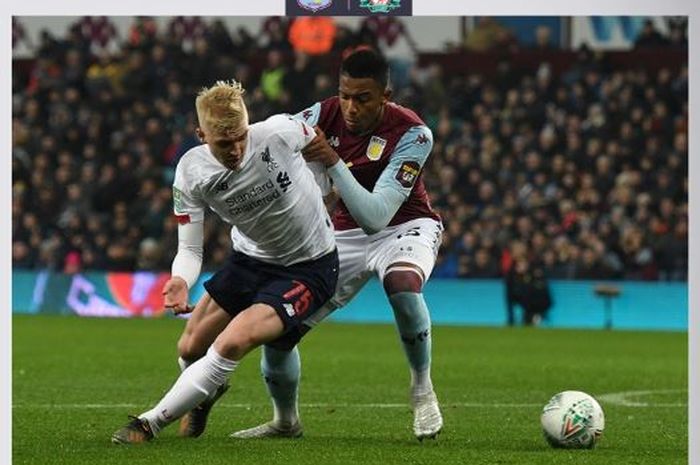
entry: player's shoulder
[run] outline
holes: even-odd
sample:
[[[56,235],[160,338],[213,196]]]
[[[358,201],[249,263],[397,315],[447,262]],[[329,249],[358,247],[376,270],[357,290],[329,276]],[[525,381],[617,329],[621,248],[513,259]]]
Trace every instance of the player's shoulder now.
[[[264,126],[267,129],[274,129],[280,127],[284,127],[292,125],[294,121],[293,116],[289,114],[274,114],[261,122],[256,124]]]
[[[206,178],[206,177],[222,168],[211,153],[206,144],[202,144],[189,149],[183,154],[177,165],[177,170],[183,178],[190,182],[194,182],[198,179]]]
[[[213,156],[210,152],[206,144],[201,144],[187,150],[181,157],[178,162],[178,166],[187,167],[207,165]]]
[[[388,102],[385,106],[385,111],[388,113],[385,121],[389,121],[396,125],[404,126],[407,128],[415,126],[425,125],[424,121],[411,109],[395,103],[393,102]]]
[[[339,98],[337,95],[328,98],[319,102],[322,111],[328,111],[333,110],[339,108]]]
[[[431,147],[433,138],[432,132],[420,117],[413,111],[407,108],[391,102],[386,104],[385,108],[386,114],[382,125],[379,130],[391,140],[402,141],[406,143],[414,143],[420,145],[427,144]]]
[[[292,115],[288,114],[275,114],[260,122],[251,125],[249,130],[252,130],[253,140],[268,142],[271,140],[276,140],[285,139],[285,137],[293,137],[289,134],[303,131],[306,134],[310,129]]]

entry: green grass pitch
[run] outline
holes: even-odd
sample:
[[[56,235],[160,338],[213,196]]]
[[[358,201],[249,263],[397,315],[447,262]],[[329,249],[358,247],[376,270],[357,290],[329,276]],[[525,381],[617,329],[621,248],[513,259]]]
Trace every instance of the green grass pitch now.
[[[176,319],[140,320],[88,319],[69,317],[15,316],[13,320],[13,464],[236,464],[575,464],[687,464],[687,333],[619,332],[498,328],[435,327],[433,331],[433,380],[443,407],[445,426],[437,441],[416,442],[411,430],[412,414],[408,404],[408,371],[394,328],[388,325],[344,325],[327,323],[314,330],[301,345],[303,365],[301,400],[305,435],[302,439],[242,441],[228,438],[230,432],[268,420],[272,412],[259,373],[259,351],[249,354],[232,378],[232,388],[212,412],[207,432],[198,439],[178,439],[175,426],[168,427],[154,442],[133,446],[111,445],[109,435],[127,421],[127,414],[137,414],[151,407],[170,386],[178,373],[175,344],[184,322]],[[552,394],[565,389],[584,390],[599,398],[606,415],[606,431],[596,450],[552,450],[543,440],[539,425],[539,411]]]

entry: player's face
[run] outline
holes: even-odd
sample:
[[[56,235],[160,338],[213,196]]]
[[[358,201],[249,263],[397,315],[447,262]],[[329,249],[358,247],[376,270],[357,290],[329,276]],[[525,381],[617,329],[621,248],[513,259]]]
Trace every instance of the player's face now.
[[[239,167],[242,159],[245,153],[248,131],[246,127],[239,130],[228,133],[220,133],[208,131],[204,128],[200,129],[199,133],[201,140],[209,145],[210,150],[217,160],[228,169],[235,170]]]
[[[384,106],[389,96],[389,92],[384,89],[378,82],[371,78],[354,78],[342,73],[339,84],[339,99],[342,115],[347,128],[352,132],[358,134],[363,134],[372,130],[379,124],[383,111]]]

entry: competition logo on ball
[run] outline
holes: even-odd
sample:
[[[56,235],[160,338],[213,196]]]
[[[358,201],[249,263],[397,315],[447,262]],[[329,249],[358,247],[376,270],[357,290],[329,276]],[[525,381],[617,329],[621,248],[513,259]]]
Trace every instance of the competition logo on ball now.
[[[297,0],[298,5],[302,8],[315,13],[328,7],[332,5],[332,0]]]
[[[395,9],[400,7],[400,0],[361,0],[360,4],[360,8],[368,8],[371,13],[387,13]]]
[[[586,393],[578,391],[564,391],[552,397],[543,409],[541,417],[541,424],[545,438],[552,447],[561,448],[594,448],[601,437],[605,426],[605,420],[603,410],[595,399]]]

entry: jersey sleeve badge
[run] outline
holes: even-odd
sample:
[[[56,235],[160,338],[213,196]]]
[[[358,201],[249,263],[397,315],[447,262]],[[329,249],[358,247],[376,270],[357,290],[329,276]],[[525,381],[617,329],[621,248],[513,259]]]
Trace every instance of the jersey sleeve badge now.
[[[400,167],[397,173],[396,178],[401,185],[405,188],[412,188],[420,172],[420,166],[417,162],[409,161],[404,161]]]

